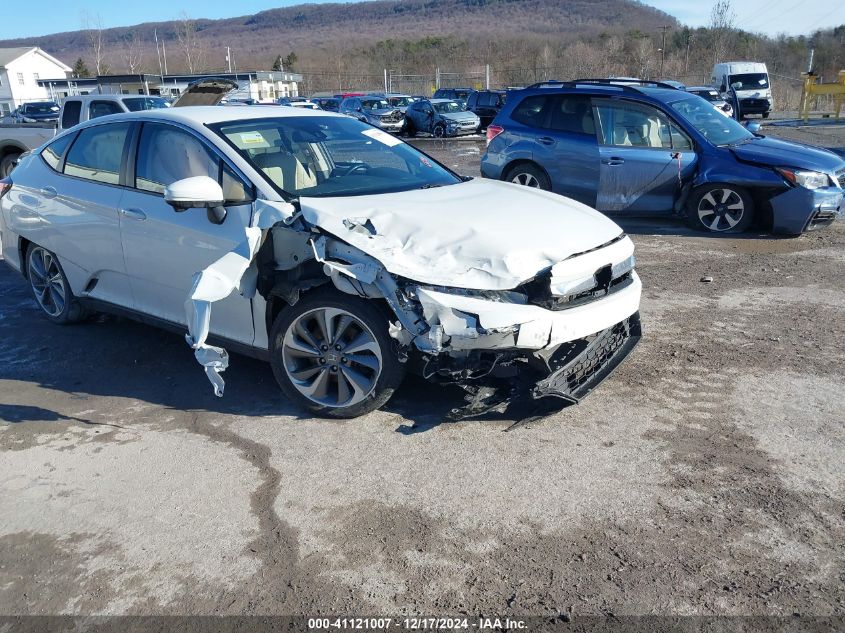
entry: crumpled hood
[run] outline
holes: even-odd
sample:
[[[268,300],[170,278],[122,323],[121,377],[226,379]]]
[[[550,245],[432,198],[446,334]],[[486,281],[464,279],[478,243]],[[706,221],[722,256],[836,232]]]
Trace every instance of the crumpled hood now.
[[[484,290],[511,289],[571,255],[595,248],[616,238],[623,232],[613,221],[585,205],[552,193],[494,180],[476,179],[469,182],[429,189],[368,196],[300,199],[301,211],[305,220],[379,260],[389,272],[426,284]]]
[[[845,161],[832,152],[822,149],[789,141],[765,137],[758,137],[750,141],[731,148],[732,152],[740,159],[749,162],[776,167],[787,167],[831,173],[835,172],[845,167]]]

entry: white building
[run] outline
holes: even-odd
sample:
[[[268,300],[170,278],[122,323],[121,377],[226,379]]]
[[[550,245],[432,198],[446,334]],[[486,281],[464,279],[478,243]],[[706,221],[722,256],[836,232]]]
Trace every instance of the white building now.
[[[20,48],[0,48],[0,115],[7,114],[25,102],[50,100],[50,92],[37,82],[44,79],[64,79],[72,69],[38,47],[22,47]]]

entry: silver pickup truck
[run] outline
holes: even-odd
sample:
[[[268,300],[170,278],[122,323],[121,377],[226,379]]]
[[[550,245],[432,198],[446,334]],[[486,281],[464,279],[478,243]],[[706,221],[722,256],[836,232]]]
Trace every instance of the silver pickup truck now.
[[[133,111],[169,107],[169,102],[158,96],[94,94],[69,97],[64,101],[57,123],[0,123],[0,179],[8,176],[22,153],[39,147],[59,132],[91,119],[111,114]]]
[[[0,179],[7,177],[15,166],[19,157],[24,153],[39,147],[55,135],[78,124],[98,117],[125,112],[131,112],[169,107],[170,103],[162,97],[147,95],[115,94],[91,94],[65,98],[58,120],[58,127],[53,123],[44,124],[34,123],[4,123],[0,120]],[[172,106],[181,106],[215,104],[227,93],[238,88],[238,84],[231,80],[211,77],[196,81],[187,87]]]

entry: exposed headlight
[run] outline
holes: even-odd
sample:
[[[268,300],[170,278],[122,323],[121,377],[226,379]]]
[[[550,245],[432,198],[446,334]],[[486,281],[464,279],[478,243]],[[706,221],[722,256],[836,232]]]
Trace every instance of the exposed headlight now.
[[[830,178],[827,174],[819,172],[794,170],[785,168],[778,168],[777,170],[786,180],[795,185],[809,189],[814,189],[831,186]]]

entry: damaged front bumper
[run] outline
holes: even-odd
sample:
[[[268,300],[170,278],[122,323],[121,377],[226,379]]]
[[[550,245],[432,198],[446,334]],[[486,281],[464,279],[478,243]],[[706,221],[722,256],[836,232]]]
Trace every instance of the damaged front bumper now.
[[[801,187],[795,187],[770,199],[774,232],[797,235],[809,230],[830,224],[845,213],[845,201],[843,201],[843,190],[837,187],[830,187],[815,189],[809,189]]]

